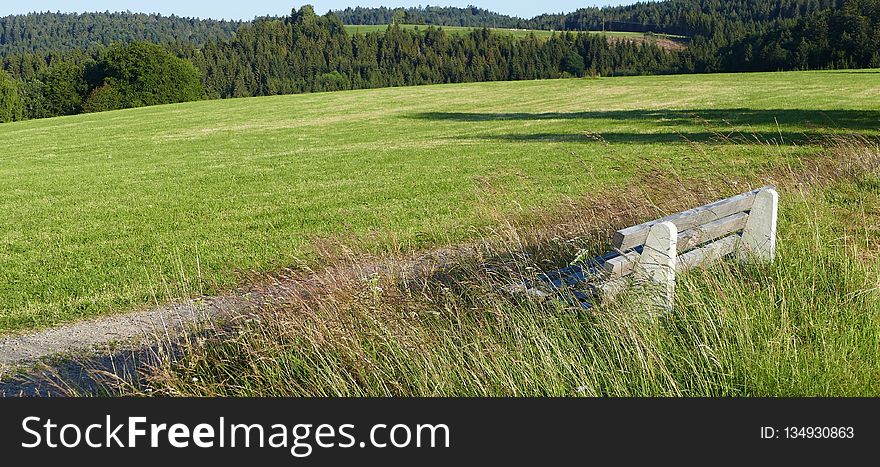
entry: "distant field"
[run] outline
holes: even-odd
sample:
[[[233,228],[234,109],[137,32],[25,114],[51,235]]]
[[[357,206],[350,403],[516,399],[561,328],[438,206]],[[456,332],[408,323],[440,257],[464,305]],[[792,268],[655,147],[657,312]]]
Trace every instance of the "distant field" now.
[[[880,72],[868,71],[638,77],[444,85],[200,102],[0,125],[0,213],[0,332],[38,327],[233,286],[255,272],[318,263],[317,245],[340,241],[356,251],[396,249],[410,250],[471,238],[478,228],[494,226],[498,215],[521,219],[558,205],[560,199],[598,193],[641,180],[653,170],[673,171],[683,178],[730,174],[756,174],[820,151],[819,141],[827,135],[857,133],[880,135]]]
[[[612,41],[627,41],[639,43],[652,43],[668,50],[681,50],[686,48],[687,39],[683,36],[678,36],[662,34],[649,34],[633,32],[605,31],[588,31],[592,34],[604,34]],[[532,33],[540,40],[547,40],[555,34],[560,34],[560,31],[519,29],[489,28],[494,33],[511,35],[515,37],[525,37]],[[344,25],[350,34],[361,34],[386,30],[388,25]],[[467,27],[443,26],[440,27],[451,34],[467,34],[475,28]],[[416,29],[423,30],[429,27],[428,25],[400,25],[405,29]]]
[[[550,38],[554,34],[559,34],[561,31],[498,28],[489,28],[491,31],[504,34],[509,34],[518,37],[524,37],[533,33],[536,37],[544,39]],[[372,32],[383,31],[387,29],[388,25],[345,25],[346,30],[350,33],[368,33]],[[605,34],[611,37],[624,38],[641,38],[650,36],[643,33],[633,32],[603,31],[589,31],[594,34]],[[444,26],[435,26],[441,28],[448,32],[455,34],[467,33],[476,28],[468,27]],[[675,39],[684,39],[684,36],[677,36],[661,34],[657,34],[652,36],[656,38]],[[426,29],[430,25],[400,25],[405,29]]]

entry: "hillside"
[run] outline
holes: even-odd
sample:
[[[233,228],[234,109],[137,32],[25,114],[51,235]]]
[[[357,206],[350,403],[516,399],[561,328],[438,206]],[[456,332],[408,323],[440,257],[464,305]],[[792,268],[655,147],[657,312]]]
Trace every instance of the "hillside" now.
[[[319,16],[308,5],[283,18],[265,18],[240,27],[231,39],[198,45],[177,44],[169,48],[142,42],[115,44],[86,52],[13,55],[3,60],[7,72],[0,71],[0,122],[195,100],[202,97],[213,98],[243,97],[382,87],[484,81],[542,79],[572,76],[622,75],[677,71],[680,57],[652,41],[630,39],[608,40],[607,36],[585,33],[551,35],[548,39],[480,30],[449,32],[435,28],[416,30],[395,25],[366,34],[349,34],[339,19],[331,14]],[[202,83],[191,87],[193,75]]]
[[[580,198],[651,180],[651,170],[664,170],[684,179],[749,178],[775,168],[797,164],[822,150],[830,135],[878,134],[880,73],[805,72],[737,75],[670,76],[461,84],[198,102],[2,124],[0,136],[8,144],[0,171],[0,240],[0,331],[35,328],[198,294],[225,290],[261,272],[319,264],[325,256],[358,252],[409,251],[468,240],[481,229],[498,226],[499,219],[522,220],[556,209],[562,200]]]
[[[582,8],[567,14],[545,14],[530,18],[518,18],[475,7],[460,8],[431,6],[393,9],[385,7],[370,8],[358,7],[334,11],[346,24],[361,25],[388,24],[397,19],[407,23],[446,26],[557,30],[583,30],[600,31],[607,30],[664,33],[689,36],[697,35],[710,36],[720,28],[727,29],[731,26],[744,27],[751,31],[786,20],[796,20],[822,10],[841,7],[844,0],[664,0],[651,2],[641,2],[620,6]]]
[[[430,7],[405,9],[400,14],[405,23],[467,28],[482,27],[505,29],[560,30],[577,30],[667,33],[681,35],[707,34],[708,22],[717,22],[717,18],[736,18],[738,22],[760,25],[768,22],[805,17],[817,10],[840,5],[840,1],[798,0],[778,3],[749,1],[739,2],[720,2],[685,0],[670,0],[619,7],[581,9],[566,15],[543,15],[529,19],[513,17],[478,8]],[[81,50],[114,42],[148,41],[154,43],[188,43],[199,45],[207,42],[228,39],[241,25],[251,22],[203,19],[130,12],[94,12],[77,14],[40,12],[23,15],[11,15],[0,18],[0,56],[16,53]],[[393,21],[397,10],[385,7],[373,8],[355,7],[333,12],[347,25],[387,25]]]
[[[689,37],[689,45],[682,58],[682,69],[691,72],[709,72],[751,70],[778,70],[805,69],[808,62],[811,69],[838,67],[853,62],[851,49],[871,50],[871,43],[860,34],[866,18],[876,17],[877,0],[665,0],[654,2],[641,2],[615,7],[592,7],[565,14],[547,14],[528,19],[508,17],[477,8],[442,8],[432,7],[403,9],[371,8],[348,9],[335,12],[348,24],[385,24],[392,21],[452,26],[460,25],[544,30],[649,32]],[[804,35],[792,25],[807,21],[819,22],[828,16],[837,19],[847,39],[858,43],[853,47],[845,47],[847,51],[833,51],[842,56],[807,62],[794,54],[774,53],[776,49],[764,56],[741,54],[744,60],[725,60],[733,46],[745,51],[748,42],[753,48],[762,47],[765,36],[780,35],[802,49],[799,55],[819,54],[810,49],[819,45],[828,33],[819,29],[817,34]],[[839,11],[845,7],[854,12],[846,18],[840,18]],[[858,60],[859,66],[866,66],[870,61]]]
[[[107,46],[114,42],[146,41],[159,44],[180,42],[198,44],[229,38],[244,22],[235,21],[202,19],[127,12],[59,13],[44,12],[0,17],[0,57],[13,53],[84,50],[97,46]]]
[[[452,7],[432,6],[405,8],[373,7],[363,7],[357,6],[333,11],[345,24],[354,25],[382,25],[397,22],[440,26],[463,27],[484,27],[514,29],[530,29],[524,19],[501,14],[481,8],[472,6],[466,8]]]
[[[657,2],[640,2],[626,6],[581,9],[567,14],[546,14],[531,18],[518,18],[475,7],[464,8],[431,6],[403,9],[354,7],[332,12],[348,25],[386,25],[392,22],[454,27],[545,30],[647,32],[686,36],[739,35],[761,31],[785,21],[796,21],[822,10],[841,7],[845,0],[742,0],[730,1],[708,0],[666,0]],[[75,14],[45,12],[22,15],[12,15],[0,18],[0,56],[16,53],[82,50],[99,45],[140,40],[156,43],[187,43],[196,45],[227,39],[242,25],[251,22],[202,19],[129,12],[95,12]]]
[[[679,51],[686,48],[687,39],[682,36],[673,36],[661,34],[652,34],[633,32],[605,31],[593,31],[590,33],[605,36],[612,42],[626,42],[640,44],[645,43],[655,45],[669,51]],[[533,35],[539,39],[546,40],[561,32],[535,29],[488,28],[491,33],[521,38]],[[344,28],[351,34],[365,34],[375,32],[384,32],[389,25],[348,25]],[[450,34],[465,35],[479,28],[455,26],[437,26]],[[401,28],[409,30],[424,30],[430,26],[414,24],[400,24]]]
[[[820,2],[783,2],[772,8],[746,0],[723,5],[705,1],[670,0],[631,8],[679,8],[679,20],[689,24],[687,37],[631,32],[545,32],[448,26],[440,28],[401,23],[407,12],[394,11],[392,25],[347,26],[332,12],[319,17],[308,4],[281,18],[262,18],[239,26],[231,37],[204,42],[177,42],[152,47],[142,41],[90,47],[86,50],[52,51],[6,55],[0,75],[0,122],[48,117],[209,98],[245,97],[385,87],[450,83],[654,74],[871,68],[880,66],[880,37],[876,33],[880,0],[844,0],[841,6]],[[128,70],[113,74],[110,57],[125,58]],[[162,97],[142,86],[146,82],[161,83]],[[202,82],[194,85],[193,76]]]

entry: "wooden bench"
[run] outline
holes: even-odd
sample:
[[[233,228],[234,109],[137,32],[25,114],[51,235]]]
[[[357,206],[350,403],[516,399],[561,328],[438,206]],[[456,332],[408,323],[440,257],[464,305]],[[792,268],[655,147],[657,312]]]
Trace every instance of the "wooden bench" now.
[[[665,217],[616,231],[613,241],[614,251],[553,272],[544,273],[514,289],[535,298],[548,299],[559,298],[573,305],[589,308],[597,298],[612,296],[630,287],[636,287],[645,292],[639,294],[652,309],[671,311],[674,298],[676,273],[711,264],[729,256],[734,256],[741,260],[772,261],[775,256],[778,195],[774,187],[768,186]]]

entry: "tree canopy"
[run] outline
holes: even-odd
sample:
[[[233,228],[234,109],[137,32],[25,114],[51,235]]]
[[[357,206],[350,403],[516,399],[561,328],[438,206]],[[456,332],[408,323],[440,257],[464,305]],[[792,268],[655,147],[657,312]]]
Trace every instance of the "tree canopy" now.
[[[21,119],[23,111],[22,102],[19,94],[18,85],[5,71],[0,70],[0,122],[6,122]]]
[[[197,44],[229,38],[244,22],[237,21],[201,19],[128,12],[62,13],[45,12],[0,17],[0,55],[17,53],[88,49],[100,45],[107,46],[116,42],[145,41],[162,44],[184,42]]]
[[[117,90],[121,98],[121,104],[123,108],[182,102],[201,99],[205,95],[199,72],[191,62],[177,57],[161,46],[142,42],[135,42],[127,45],[115,44],[102,54],[97,62],[85,73],[88,84],[94,89],[105,86]]]

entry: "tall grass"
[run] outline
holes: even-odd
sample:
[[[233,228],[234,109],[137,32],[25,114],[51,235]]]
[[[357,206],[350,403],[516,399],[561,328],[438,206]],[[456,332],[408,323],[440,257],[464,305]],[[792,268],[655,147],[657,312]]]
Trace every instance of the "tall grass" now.
[[[880,217],[872,217],[880,197],[880,182],[875,173],[876,147],[841,145],[829,153],[857,155],[795,177],[783,175],[778,258],[771,266],[727,262],[680,276],[674,313],[655,321],[633,312],[628,298],[600,304],[591,310],[571,309],[559,303],[532,303],[498,292],[504,286],[571,252],[533,233],[522,233],[511,227],[499,240],[475,247],[476,254],[415,275],[392,269],[373,274],[335,275],[285,306],[241,318],[212,338],[191,343],[180,359],[168,359],[150,371],[143,387],[122,390],[137,393],[213,396],[531,396],[877,396],[880,392],[880,260],[875,252],[880,242]],[[531,242],[546,247],[543,253],[527,245]],[[872,158],[859,158],[860,150]]]

